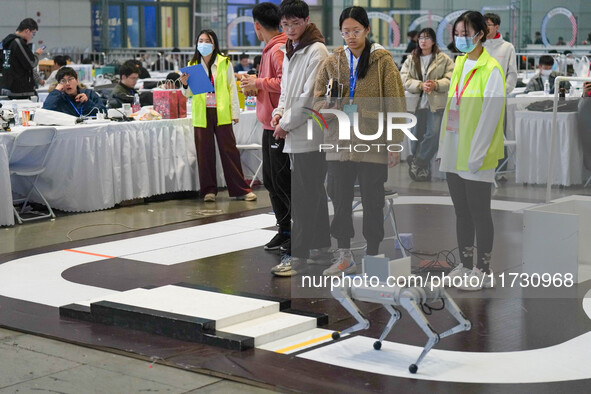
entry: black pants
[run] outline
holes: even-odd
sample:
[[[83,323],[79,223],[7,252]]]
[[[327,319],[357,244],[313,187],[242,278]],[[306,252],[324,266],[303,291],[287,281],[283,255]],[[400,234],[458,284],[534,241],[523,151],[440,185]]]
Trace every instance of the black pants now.
[[[337,241],[339,248],[350,248],[351,240],[355,235],[352,214],[352,206],[356,181],[358,181],[363,207],[363,234],[367,244],[367,255],[378,255],[379,246],[384,237],[383,212],[385,201],[384,183],[387,179],[387,165],[383,164],[330,161],[328,165],[328,192],[334,206],[334,215],[331,225],[331,234]]]
[[[450,194],[452,199],[456,215],[456,228],[458,244],[461,257],[463,249],[473,247],[476,235],[477,243],[477,267],[481,269],[486,268],[487,272],[489,268],[482,265],[485,260],[485,254],[490,254],[493,246],[494,232],[491,210],[491,183],[466,180],[456,174],[447,172],[446,176]],[[465,268],[473,268],[473,261],[462,261]]]
[[[309,152],[307,153],[298,153],[290,155],[293,164],[291,177],[292,181],[291,189],[292,193],[291,203],[292,211],[291,254],[296,257],[303,258],[308,258],[310,249],[327,247],[331,245],[329,225],[328,206],[326,191],[324,185],[327,170],[324,152]]]
[[[269,193],[269,196],[280,231],[284,233],[289,233],[291,228],[291,205],[290,201],[291,193],[291,175],[289,154],[283,153],[283,148],[285,143],[285,139],[276,140],[273,136],[274,130],[264,130],[262,140],[263,178],[263,182]]]

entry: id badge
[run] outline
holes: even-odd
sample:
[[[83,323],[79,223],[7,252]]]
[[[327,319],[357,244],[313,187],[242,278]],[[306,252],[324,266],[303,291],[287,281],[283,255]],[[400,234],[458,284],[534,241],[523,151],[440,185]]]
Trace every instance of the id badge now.
[[[217,102],[216,101],[216,97],[215,93],[206,93],[206,107],[216,107]]]
[[[448,113],[447,125],[446,126],[446,131],[453,133],[457,133],[459,130],[459,111],[457,105],[456,106],[453,102],[450,106]]]
[[[350,105],[344,105],[343,110],[344,113],[347,114],[350,120],[352,126],[354,123],[354,114],[357,113],[357,105],[353,104],[348,104]]]

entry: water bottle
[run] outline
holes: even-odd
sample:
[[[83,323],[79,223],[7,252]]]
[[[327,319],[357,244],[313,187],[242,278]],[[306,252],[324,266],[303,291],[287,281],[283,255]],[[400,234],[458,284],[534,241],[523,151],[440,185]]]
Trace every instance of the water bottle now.
[[[17,103],[12,102],[12,111],[14,116],[15,124],[16,125],[20,125],[20,118],[19,114],[18,107]]]
[[[545,80],[544,87],[544,91],[546,95],[550,95],[550,85],[548,79],[546,82]]]
[[[135,113],[141,110],[141,106],[140,101],[139,94],[135,93],[134,98],[134,100],[132,108],[133,112]]]

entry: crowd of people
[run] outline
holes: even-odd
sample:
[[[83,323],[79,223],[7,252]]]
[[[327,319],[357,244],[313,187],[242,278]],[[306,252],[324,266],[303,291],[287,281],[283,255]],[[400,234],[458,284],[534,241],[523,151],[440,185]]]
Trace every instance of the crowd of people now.
[[[189,74],[173,75],[184,95],[192,98],[192,119],[198,163],[200,189],[204,203],[215,202],[218,194],[215,144],[216,140],[230,197],[253,202],[257,198],[244,179],[232,126],[239,122],[238,81],[244,94],[257,97],[256,115],[263,127],[263,182],[268,191],[278,227],[277,233],[264,247],[266,251],[281,251],[279,263],[270,270],[274,275],[288,277],[306,271],[310,264],[327,264],[324,275],[351,274],[358,269],[350,247],[354,232],[352,206],[357,189],[363,204],[363,235],[367,244],[366,255],[377,255],[384,237],[383,211],[388,168],[400,163],[400,152],[379,147],[403,141],[403,130],[376,134],[387,123],[381,114],[413,112],[418,120],[407,162],[410,179],[419,182],[430,181],[434,160],[445,174],[456,215],[456,230],[461,262],[450,275],[477,276],[486,280],[466,281],[466,291],[494,286],[490,279],[494,231],[491,210],[491,187],[497,162],[504,157],[503,136],[506,97],[518,84],[515,48],[500,35],[501,19],[497,14],[468,11],[459,16],[453,26],[455,61],[438,47],[435,30],[428,28],[409,33],[408,55],[398,69],[389,50],[370,41],[371,31],[367,10],[357,5],[344,9],[339,18],[339,28],[345,44],[329,53],[322,32],[310,21],[308,4],[302,0],[284,0],[280,6],[268,2],[257,4],[252,11],[256,36],[265,44],[262,53],[251,65],[249,55],[242,55],[235,66],[222,52],[214,30],[199,31],[190,65],[202,65],[213,87],[213,92],[194,94],[188,84]],[[26,19],[3,42],[3,48],[9,50],[3,85],[13,99],[35,95],[34,71],[43,48],[33,53],[28,45],[39,28],[33,19]],[[51,76],[45,82],[55,85],[43,107],[80,117],[102,111],[106,105],[96,93],[79,83],[77,72],[68,66],[65,57],[56,55]],[[119,69],[120,80],[112,92],[108,104],[114,107],[137,100],[136,82],[156,67],[144,57],[125,62]],[[541,56],[538,74],[527,83],[526,91],[553,89],[557,75],[552,56]],[[323,114],[324,127],[309,121],[309,111]],[[349,139],[343,141],[342,118],[349,126]],[[332,220],[328,219],[328,198],[335,208]],[[371,140],[363,152],[350,148]],[[171,65],[179,60],[173,55],[165,60]],[[336,239],[337,251],[331,250],[331,238]]]

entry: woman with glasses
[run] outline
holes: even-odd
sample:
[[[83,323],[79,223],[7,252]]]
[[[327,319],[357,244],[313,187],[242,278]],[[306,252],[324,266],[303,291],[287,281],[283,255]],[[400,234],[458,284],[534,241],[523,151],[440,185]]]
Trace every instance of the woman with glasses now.
[[[453,61],[444,53],[439,50],[436,40],[436,32],[430,28],[425,28],[419,32],[418,46],[406,60],[401,68],[401,77],[405,88],[409,93],[419,95],[416,106],[407,110],[415,112],[417,119],[417,125],[413,130],[413,134],[417,137],[417,141],[411,141],[411,153],[407,160],[409,167],[409,174],[412,180],[419,181],[428,181],[431,177],[430,162],[437,152],[439,139],[439,132],[453,70]]]
[[[214,88],[214,92],[194,95],[187,84],[189,74],[183,74],[180,79],[185,97],[192,97],[192,115],[197,153],[200,189],[205,202],[215,202],[217,193],[217,183],[215,141],[217,142],[225,179],[230,197],[234,197],[248,201],[254,201],[257,197],[251,190],[244,179],[239,152],[236,146],[236,141],[231,124],[238,124],[240,111],[236,83],[230,59],[220,53],[217,35],[211,30],[202,30],[198,36],[194,55],[188,65],[202,64]]]
[[[494,172],[499,160],[503,158],[503,127],[505,104],[505,81],[503,72],[499,64],[482,46],[487,37],[487,24],[482,14],[476,11],[467,11],[456,20],[453,28],[455,47],[466,55],[457,57],[451,81],[441,129],[438,156],[441,171],[446,173],[447,181],[456,214],[456,229],[461,262],[449,275],[453,277],[457,275],[465,277],[460,288],[466,290],[478,290],[491,287],[495,284],[490,265],[494,233],[491,211],[491,186],[494,181]],[[477,261],[474,267],[473,248],[475,237],[477,242]],[[469,280],[475,276],[479,280]]]
[[[324,275],[337,275],[354,273],[357,269],[350,250],[354,231],[352,213],[355,184],[359,185],[363,207],[363,235],[367,242],[367,255],[378,255],[379,246],[384,237],[383,212],[385,191],[384,186],[388,173],[388,166],[395,166],[399,161],[399,146],[395,145],[403,140],[402,132],[394,131],[392,140],[387,140],[386,132],[376,135],[380,127],[378,123],[381,118],[385,130],[386,112],[405,112],[404,91],[400,75],[390,53],[378,44],[371,44],[367,37],[370,31],[368,15],[362,7],[354,6],[344,10],[340,16],[339,26],[346,45],[337,49],[326,59],[317,76],[315,86],[316,108],[334,108],[342,111],[349,116],[353,130],[350,140],[339,140],[339,123],[333,119],[328,125],[323,146],[334,146],[330,149],[324,149],[328,163],[328,176],[327,181],[328,193],[333,203],[335,212],[331,225],[331,234],[337,241],[339,255],[334,264],[324,271]],[[336,102],[326,103],[325,96],[330,81],[335,88]],[[330,114],[324,114],[325,118],[330,119]],[[364,136],[359,137],[357,131]]]

